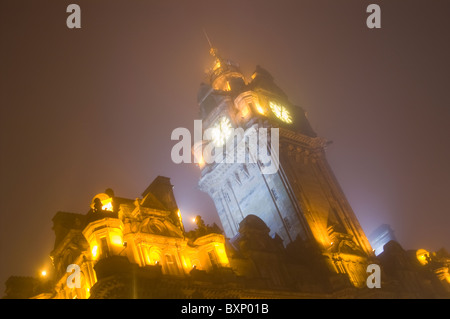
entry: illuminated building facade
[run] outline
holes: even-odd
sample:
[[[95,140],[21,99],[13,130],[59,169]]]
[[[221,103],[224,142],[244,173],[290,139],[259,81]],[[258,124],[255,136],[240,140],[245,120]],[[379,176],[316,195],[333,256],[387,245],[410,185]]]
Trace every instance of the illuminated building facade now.
[[[210,129],[214,133],[212,142],[220,146],[232,141],[226,145],[226,153],[240,150],[249,150],[250,157],[258,157],[250,151],[251,136],[264,129],[279,128],[279,150],[275,155],[269,142],[266,151],[272,154],[270,161],[279,163],[277,172],[270,174],[264,174],[264,168],[268,164],[258,160],[230,164],[224,159],[220,162],[211,164],[201,163],[202,175],[200,182],[200,188],[209,194],[214,201],[226,235],[231,238],[237,234],[240,222],[249,214],[254,214],[261,218],[269,227],[271,236],[277,236],[285,246],[296,245],[315,248],[322,254],[324,262],[331,271],[337,274],[345,274],[355,287],[365,286],[367,266],[374,255],[368,240],[328,164],[325,156],[326,140],[320,137],[313,131],[304,111],[291,103],[285,93],[276,85],[272,76],[259,66],[248,81],[235,63],[221,58],[216,49],[211,48],[211,53],[215,59],[215,63],[209,75],[209,82],[203,85],[199,94],[199,98],[204,130]],[[203,141],[203,146],[209,142]],[[213,138],[220,135],[220,139]]]
[[[94,197],[89,211],[86,215],[58,212],[53,219],[56,237],[54,249],[51,254],[55,269],[56,282],[54,298],[110,298],[133,297],[128,293],[138,293],[142,298],[142,292],[125,291],[129,288],[116,276],[108,276],[112,269],[130,274],[133,267],[142,270],[144,277],[163,276],[170,278],[183,278],[193,270],[208,271],[213,267],[225,268],[230,266],[226,253],[224,237],[220,233],[208,232],[206,228],[203,235],[194,238],[186,236],[181,218],[181,214],[177,206],[169,179],[159,175],[144,192],[142,198],[134,200],[116,197],[110,189]],[[70,274],[66,270],[69,264],[79,265],[81,269],[81,288],[68,288],[67,279]],[[111,290],[111,285],[116,288]]]
[[[433,298],[450,297],[450,255],[444,250],[432,253],[423,250],[406,251],[395,241],[387,242],[381,255],[375,256],[369,242],[325,158],[326,141],[313,131],[302,109],[292,104],[267,71],[258,66],[250,81],[246,79],[235,64],[220,57],[216,49],[211,49],[215,61],[207,82],[201,86],[198,96],[204,130],[211,129],[212,139],[194,145],[194,155],[198,147],[210,143],[223,147],[232,137],[236,139],[227,150],[246,149],[251,134],[265,128],[279,128],[279,154],[271,153],[271,160],[279,162],[278,170],[272,174],[262,174],[267,162],[256,160],[243,163],[209,162],[196,158],[201,170],[200,189],[209,194],[214,201],[223,227],[223,232],[215,225],[205,225],[201,218],[197,217],[197,229],[186,233],[169,178],[158,176],[138,199],[120,198],[110,189],[93,197],[87,214],[59,212],[53,218],[55,242],[51,255],[54,268],[45,279],[10,277],[6,283],[6,298],[50,298],[61,299],[84,298],[363,298]],[[381,289],[369,289],[366,285],[368,263],[381,265]],[[67,271],[69,265],[78,265],[80,270],[79,287],[68,286],[72,273]],[[238,127],[240,135],[233,134]]]

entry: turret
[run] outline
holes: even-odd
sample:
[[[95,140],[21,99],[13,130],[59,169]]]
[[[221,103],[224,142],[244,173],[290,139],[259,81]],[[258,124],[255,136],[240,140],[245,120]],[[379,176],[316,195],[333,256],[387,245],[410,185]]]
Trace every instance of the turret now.
[[[123,223],[119,218],[117,209],[114,206],[114,199],[113,194],[104,192],[96,195],[92,200],[91,205],[91,209],[87,215],[87,223],[82,233],[90,245],[91,259],[96,260],[100,258],[105,258],[114,255],[118,255],[124,250],[123,231]]]

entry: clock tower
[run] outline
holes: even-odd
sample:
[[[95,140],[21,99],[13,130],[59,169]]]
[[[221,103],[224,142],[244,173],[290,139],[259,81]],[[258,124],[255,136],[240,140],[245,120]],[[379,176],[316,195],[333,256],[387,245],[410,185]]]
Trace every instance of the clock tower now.
[[[209,70],[207,82],[201,85],[198,95],[204,139],[194,145],[194,154],[201,170],[200,189],[210,195],[214,202],[226,236],[232,238],[239,235],[239,224],[248,215],[255,215],[262,219],[270,229],[270,235],[280,239],[285,247],[297,244],[317,248],[332,273],[346,274],[353,286],[363,286],[367,277],[366,269],[369,259],[374,256],[369,242],[326,160],[325,151],[328,142],[313,131],[303,109],[289,101],[288,97],[275,83],[269,72],[258,66],[250,79],[245,78],[238,65],[221,57],[214,47],[210,52],[214,59],[214,66]],[[197,150],[209,147],[215,149],[214,160],[205,161]],[[259,156],[262,148],[265,156]],[[267,170],[269,165],[276,169]]]

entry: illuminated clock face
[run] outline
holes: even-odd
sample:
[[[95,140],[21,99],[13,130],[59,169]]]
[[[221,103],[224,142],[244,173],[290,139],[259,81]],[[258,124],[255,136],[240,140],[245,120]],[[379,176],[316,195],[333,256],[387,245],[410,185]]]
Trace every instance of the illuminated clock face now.
[[[269,104],[270,108],[277,118],[284,122],[289,124],[293,122],[292,117],[289,111],[283,106],[271,101]]]
[[[224,145],[229,136],[231,135],[232,131],[232,126],[230,121],[227,117],[223,116],[215,123],[213,127],[211,132],[212,136],[212,140],[214,144],[216,147],[220,147]]]

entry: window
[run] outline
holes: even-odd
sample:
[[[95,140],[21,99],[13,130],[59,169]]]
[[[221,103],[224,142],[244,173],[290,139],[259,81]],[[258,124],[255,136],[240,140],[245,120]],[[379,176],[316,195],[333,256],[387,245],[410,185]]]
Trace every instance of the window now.
[[[149,264],[153,265],[156,265],[160,263],[161,259],[161,255],[159,249],[158,249],[154,247],[151,250],[150,255],[150,259],[151,263]]]

